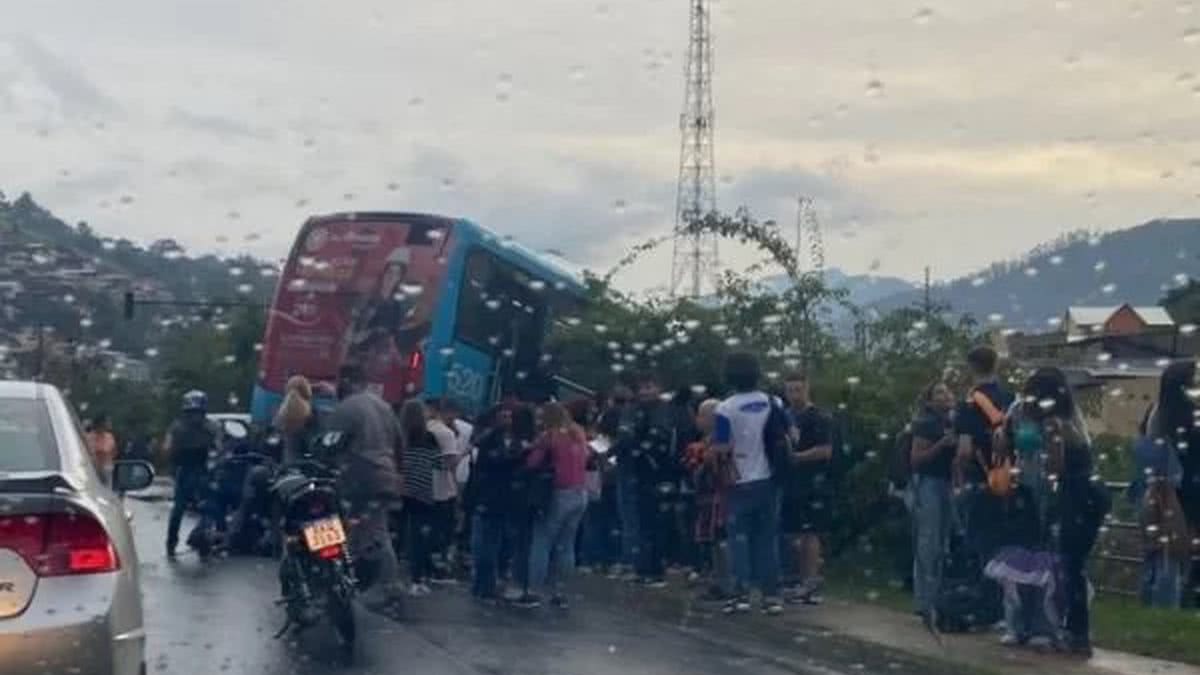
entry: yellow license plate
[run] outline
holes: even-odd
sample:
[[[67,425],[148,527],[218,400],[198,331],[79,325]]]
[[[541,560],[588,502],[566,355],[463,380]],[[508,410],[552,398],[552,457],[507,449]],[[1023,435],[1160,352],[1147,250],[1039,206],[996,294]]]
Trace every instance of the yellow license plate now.
[[[333,546],[340,545],[346,543],[346,537],[341,519],[335,516],[311,522],[304,527],[304,535],[307,546],[310,551],[316,551]]]

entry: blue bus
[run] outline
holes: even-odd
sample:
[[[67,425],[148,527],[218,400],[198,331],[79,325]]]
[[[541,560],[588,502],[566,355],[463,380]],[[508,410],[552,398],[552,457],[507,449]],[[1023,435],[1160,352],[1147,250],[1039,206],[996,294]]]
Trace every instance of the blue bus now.
[[[454,399],[469,412],[478,412],[507,394],[538,401],[557,394],[564,381],[550,373],[542,346],[553,320],[579,311],[586,297],[583,273],[555,255],[536,252],[466,220],[419,213],[355,212],[312,217],[303,224],[284,267],[269,312],[251,408],[253,421],[267,424],[281,401],[288,378],[303,374],[322,394],[318,404],[326,404],[340,367],[350,361],[363,365],[371,386],[393,405],[411,397]]]

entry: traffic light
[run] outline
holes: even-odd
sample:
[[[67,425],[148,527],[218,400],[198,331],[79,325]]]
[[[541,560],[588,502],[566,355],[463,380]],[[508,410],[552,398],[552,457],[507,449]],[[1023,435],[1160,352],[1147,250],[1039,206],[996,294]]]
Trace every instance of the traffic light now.
[[[134,294],[130,291],[126,291],[124,294],[124,318],[127,320],[132,320],[134,316],[135,305]]]

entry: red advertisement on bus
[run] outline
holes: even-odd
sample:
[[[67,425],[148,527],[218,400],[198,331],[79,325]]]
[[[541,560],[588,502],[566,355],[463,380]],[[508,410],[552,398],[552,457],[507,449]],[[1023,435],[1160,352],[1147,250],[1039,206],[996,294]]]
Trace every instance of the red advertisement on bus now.
[[[282,392],[288,377],[300,373],[315,383],[333,383],[342,364],[351,359],[364,365],[371,383],[388,401],[400,401],[419,381],[422,343],[428,338],[446,272],[445,257],[453,243],[451,221],[427,216],[371,218],[367,213],[350,218],[334,216],[310,220],[302,230],[281,277],[268,319],[261,364],[259,387],[271,393]]]

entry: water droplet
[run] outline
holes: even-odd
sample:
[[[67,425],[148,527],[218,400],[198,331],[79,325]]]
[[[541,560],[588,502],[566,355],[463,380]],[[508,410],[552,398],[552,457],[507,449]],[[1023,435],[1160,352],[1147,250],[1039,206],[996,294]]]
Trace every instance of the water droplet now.
[[[1101,288],[1102,293],[1106,294],[1110,294],[1114,293],[1117,289],[1117,285],[1114,283],[1108,283]]]
[[[145,349],[144,353],[148,357],[152,358],[156,357],[159,353],[159,349],[152,347]]]
[[[1063,256],[1059,255],[1053,255],[1049,260],[1050,264],[1057,266],[1062,264],[1064,260]]]
[[[1182,32],[1181,39],[1188,44],[1195,44],[1200,43],[1200,28],[1194,27],[1189,27]]]
[[[865,93],[868,97],[875,98],[882,96],[885,87],[883,82],[878,79],[872,79],[867,82],[865,89]]]
[[[919,25],[928,25],[934,16],[934,11],[927,7],[922,7],[913,14],[913,21]]]
[[[617,215],[622,215],[625,213],[627,206],[626,200],[622,199],[618,199],[613,202],[613,209]]]
[[[977,277],[971,280],[971,285],[977,288],[983,286],[987,281],[982,277]]]
[[[1036,267],[1029,267],[1024,270],[1024,274],[1029,277],[1036,277],[1039,273]]]
[[[1108,264],[1102,260],[1095,263],[1093,267],[1095,271],[1100,272],[1105,270]]]

